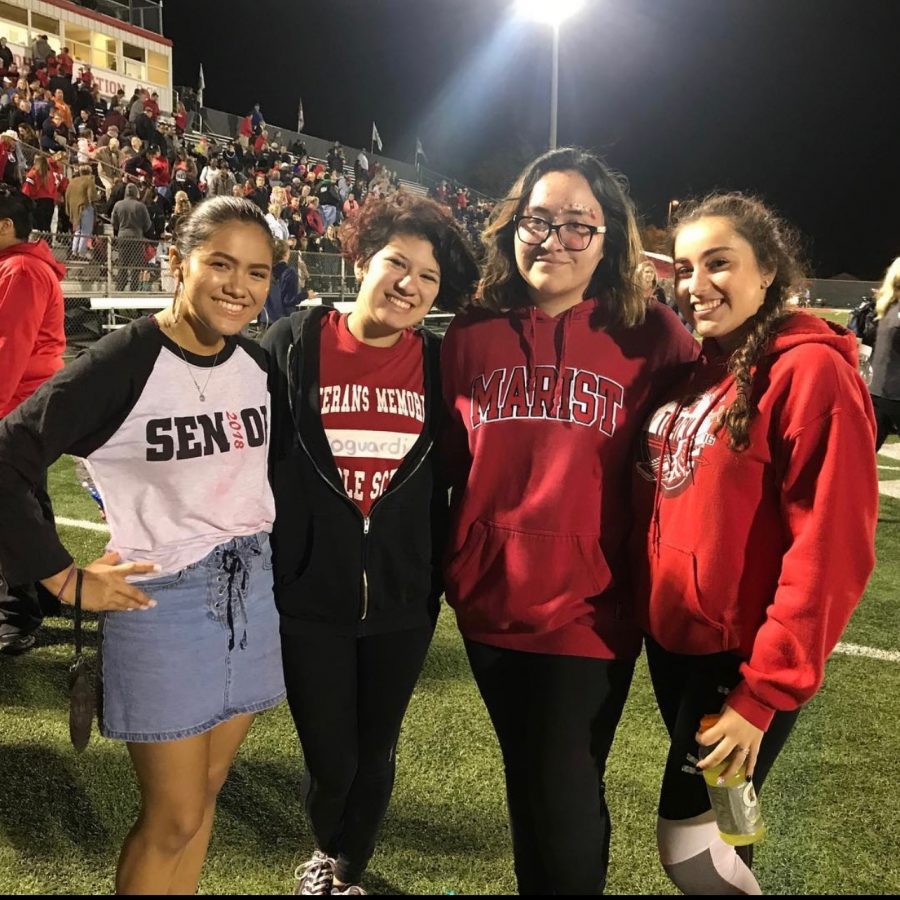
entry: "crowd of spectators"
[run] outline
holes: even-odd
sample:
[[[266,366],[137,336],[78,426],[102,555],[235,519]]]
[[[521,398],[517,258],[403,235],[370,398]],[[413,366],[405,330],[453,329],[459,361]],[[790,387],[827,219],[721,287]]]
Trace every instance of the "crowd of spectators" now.
[[[91,239],[108,222],[121,242],[151,241],[160,247],[140,260],[131,260],[126,286],[133,290],[149,286],[151,276],[139,270],[160,263],[179,220],[206,197],[229,195],[246,197],[263,211],[275,238],[284,241],[289,252],[335,254],[317,266],[325,290],[340,289],[340,223],[356,214],[368,197],[389,196],[400,188],[399,176],[359,150],[349,162],[340,141],[332,144],[325,160],[312,159],[300,138],[287,145],[277,130],[273,135],[258,104],[242,119],[232,139],[187,139],[185,131],[192,114],[181,101],[172,115],[162,114],[158,94],[139,87],[129,99],[122,90],[109,99],[102,97],[88,64],[78,66],[65,46],[56,54],[43,34],[37,38],[20,72],[4,39],[0,37],[0,181],[18,187],[35,201],[35,226],[38,231],[73,235],[67,242],[70,262],[91,261],[94,244]],[[473,199],[465,187],[444,181],[431,192],[463,224],[475,246],[491,207],[483,198]]]

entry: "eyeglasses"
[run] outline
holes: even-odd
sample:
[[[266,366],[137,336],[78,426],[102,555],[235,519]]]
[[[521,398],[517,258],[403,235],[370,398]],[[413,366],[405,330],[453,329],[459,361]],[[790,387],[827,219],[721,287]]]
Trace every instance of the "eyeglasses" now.
[[[576,222],[569,222],[553,224],[544,219],[534,216],[522,216],[516,215],[513,220],[516,225],[516,234],[522,242],[531,245],[539,245],[544,243],[553,231],[557,232],[557,237],[564,248],[573,251],[583,251],[589,246],[595,234],[605,234],[607,230],[606,226],[597,226]]]

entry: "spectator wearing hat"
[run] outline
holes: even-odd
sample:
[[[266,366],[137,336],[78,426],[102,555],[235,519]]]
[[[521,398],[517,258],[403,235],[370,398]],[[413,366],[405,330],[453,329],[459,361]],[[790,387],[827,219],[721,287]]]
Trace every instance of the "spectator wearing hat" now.
[[[170,206],[174,206],[175,198],[177,192],[184,192],[192,204],[199,203],[203,198],[202,194],[199,190],[196,183],[185,168],[180,168],[176,165],[172,179],[169,185],[167,199],[169,202]]]

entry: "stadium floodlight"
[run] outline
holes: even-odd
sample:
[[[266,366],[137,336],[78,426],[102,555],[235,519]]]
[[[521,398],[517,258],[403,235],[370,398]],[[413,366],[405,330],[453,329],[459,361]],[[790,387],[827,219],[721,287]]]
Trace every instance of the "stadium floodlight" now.
[[[585,5],[585,0],[518,0],[518,11],[523,17],[544,23],[558,29],[562,22],[569,18],[580,10]]]
[[[521,16],[550,25],[553,32],[553,51],[551,97],[551,114],[549,146],[551,150],[556,149],[557,145],[558,81],[559,55],[559,34],[562,23],[580,10],[585,4],[585,0],[518,0],[518,11]]]

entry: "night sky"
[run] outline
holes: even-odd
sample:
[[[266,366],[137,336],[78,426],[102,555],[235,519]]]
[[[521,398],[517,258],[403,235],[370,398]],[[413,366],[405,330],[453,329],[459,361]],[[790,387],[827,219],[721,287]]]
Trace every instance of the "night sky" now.
[[[628,177],[642,218],[662,226],[669,199],[701,194],[715,188],[753,190],[777,207],[806,236],[811,269],[821,278],[844,272],[876,280],[900,250],[900,2],[896,0],[589,0],[587,8],[563,26],[560,56],[559,143],[595,148]],[[549,27],[513,18],[514,0],[228,0],[178,0],[165,5],[166,33],[174,42],[174,83],[196,84],[199,62],[204,62],[207,106],[245,114],[257,99],[269,123],[295,128],[298,96],[303,98],[307,134],[367,147],[374,117],[387,155],[412,162],[418,134],[432,168],[496,194],[504,189],[523,162],[547,148],[549,125],[551,46]]]

